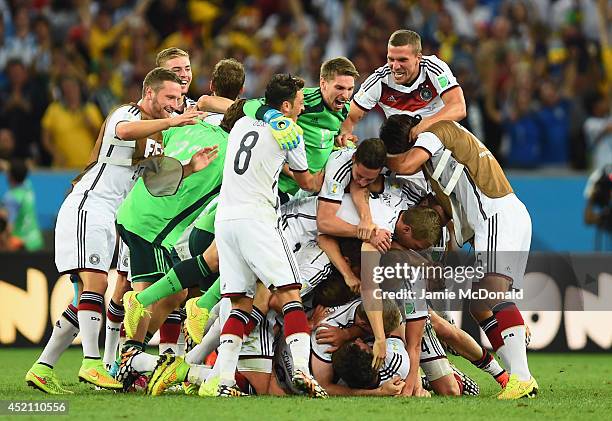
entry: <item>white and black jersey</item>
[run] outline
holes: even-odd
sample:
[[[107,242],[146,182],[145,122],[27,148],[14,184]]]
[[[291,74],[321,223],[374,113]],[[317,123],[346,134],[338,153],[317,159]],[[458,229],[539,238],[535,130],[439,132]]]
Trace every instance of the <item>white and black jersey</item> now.
[[[410,366],[408,353],[405,348],[404,342],[399,337],[390,337],[386,339],[386,356],[383,365],[379,370],[379,381],[377,387],[397,376],[402,379],[405,379],[408,375]]]
[[[290,169],[295,172],[304,172],[308,170],[304,142],[291,151],[285,151],[279,148],[277,143],[274,139],[268,124],[246,116],[238,120],[229,134],[222,184],[216,216],[216,221],[243,219],[254,219],[277,222],[279,217],[278,178],[285,162],[288,162]]]
[[[343,305],[329,308],[327,310],[326,316],[321,323],[336,327],[345,328],[353,326],[355,319],[356,308],[361,304],[360,298]],[[326,329],[323,325],[317,329],[311,332],[311,350],[313,355],[324,362],[331,363],[331,353],[327,352],[331,345],[327,344],[319,344],[316,339],[316,332],[321,329]]]
[[[353,148],[346,148],[332,152],[325,167],[325,174],[323,184],[318,195],[319,199],[341,203],[344,193],[349,191],[349,185],[352,178],[352,158],[356,150]]]
[[[409,85],[402,85],[395,83],[389,64],[380,67],[365,80],[353,98],[355,104],[367,112],[377,105],[381,107],[387,118],[392,115],[397,114],[420,115],[424,117],[430,116],[438,112],[445,105],[440,96],[449,90],[459,86],[455,77],[446,63],[433,55],[421,57],[420,72],[416,79]]]

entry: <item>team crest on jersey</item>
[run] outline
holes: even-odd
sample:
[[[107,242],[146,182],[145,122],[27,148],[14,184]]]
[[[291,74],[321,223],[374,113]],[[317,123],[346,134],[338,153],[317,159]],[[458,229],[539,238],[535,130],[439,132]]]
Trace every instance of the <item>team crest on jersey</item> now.
[[[432,99],[433,95],[432,90],[427,87],[422,87],[419,91],[419,95],[422,101],[429,101]]]
[[[128,257],[126,256],[124,256],[122,260],[122,264],[125,268],[126,267],[129,265]]]
[[[100,257],[99,255],[94,253],[89,256],[89,260],[91,264],[96,265],[98,265],[100,262]]]

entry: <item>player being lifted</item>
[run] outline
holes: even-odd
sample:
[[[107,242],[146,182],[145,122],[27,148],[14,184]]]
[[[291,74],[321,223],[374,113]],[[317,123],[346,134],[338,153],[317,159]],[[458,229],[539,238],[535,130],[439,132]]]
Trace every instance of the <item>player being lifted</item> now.
[[[279,225],[277,184],[279,175],[286,160],[300,185],[308,183],[314,176],[309,173],[303,143],[297,149],[287,152],[278,149],[268,125],[245,116],[236,123],[230,134],[215,225],[221,278],[221,291],[223,295],[231,298],[232,308],[229,318],[222,328],[218,358],[219,372],[218,383],[214,380],[206,383],[212,393],[221,396],[239,396],[243,394],[235,387],[235,372],[245,329],[251,312],[256,280],[260,280],[268,287],[274,287],[283,313],[285,337],[293,355],[295,370],[293,374],[293,384],[299,389],[313,397],[327,397],[326,393],[311,375],[308,364],[310,352],[310,331],[299,293],[301,279],[294,256],[282,234]],[[274,75],[266,88],[265,100],[268,105],[278,110],[295,121],[303,108],[303,80],[287,75]]]
[[[83,173],[75,179],[73,189],[62,205],[57,218],[55,247],[56,265],[59,272],[77,274],[84,287],[77,308],[69,308],[59,320],[50,342],[37,362],[26,375],[26,382],[48,393],[60,394],[70,392],[63,388],[53,371],[53,366],[61,354],[69,345],[80,329],[82,340],[84,359],[79,372],[79,379],[103,388],[119,389],[123,385],[108,375],[100,358],[98,346],[99,331],[102,323],[103,297],[107,287],[107,275],[116,245],[115,212],[136,181],[141,171],[139,164],[145,157],[161,153],[161,131],[170,127],[192,124],[201,113],[194,111],[171,117],[171,113],[178,107],[181,94],[181,80],[173,73],[163,68],[155,68],[144,78],[142,98],[139,103],[120,106],[108,116],[101,130],[92,154],[92,160]],[[206,154],[197,153],[185,168],[185,175],[192,173]]]
[[[422,169],[447,217],[453,219],[455,235],[459,245],[472,241],[478,262],[484,267],[485,277],[473,281],[472,289],[484,289],[488,291],[505,292],[513,288],[521,288],[525,271],[531,239],[531,220],[527,209],[514,193],[499,164],[487,148],[471,133],[454,121],[439,121],[420,134],[414,142],[409,141],[410,130],[418,124],[421,119],[403,115],[396,115],[390,117],[381,128],[381,137],[387,148],[388,155],[387,166],[401,174],[413,174]],[[470,311],[487,335],[494,349],[511,375],[507,385],[498,395],[498,399],[517,399],[523,397],[532,397],[537,394],[538,386],[528,368],[525,340],[525,324],[516,304],[498,299],[470,301]]]

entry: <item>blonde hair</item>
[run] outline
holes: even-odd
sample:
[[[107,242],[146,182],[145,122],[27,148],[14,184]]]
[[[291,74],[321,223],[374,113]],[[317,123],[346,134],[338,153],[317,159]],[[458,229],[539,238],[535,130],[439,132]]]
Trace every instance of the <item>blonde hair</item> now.
[[[389,39],[388,44],[392,46],[404,46],[408,45],[413,47],[414,54],[420,54],[422,50],[421,39],[418,33],[411,30],[401,29],[393,32]]]
[[[402,215],[402,222],[407,225],[410,225],[412,232],[412,237],[418,241],[425,240],[431,245],[437,244],[439,241],[442,234],[442,228],[440,215],[432,208],[424,206],[409,208]]]
[[[157,54],[156,61],[156,66],[163,67],[168,60],[179,57],[185,57],[189,58],[189,54],[185,51],[181,49],[175,47],[171,47],[161,51]]]

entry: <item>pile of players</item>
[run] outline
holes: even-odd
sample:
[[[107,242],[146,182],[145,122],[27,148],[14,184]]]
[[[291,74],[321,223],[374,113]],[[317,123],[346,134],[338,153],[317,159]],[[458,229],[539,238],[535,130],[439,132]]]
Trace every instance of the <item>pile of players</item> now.
[[[58,320],[45,350],[26,375],[27,383],[50,394],[68,394],[52,368],[80,331],[84,356],[78,378],[100,388],[126,391],[144,387],[153,396],[178,387],[188,394],[224,396],[303,394],[320,399],[332,395],[392,395],[413,396],[479,394],[478,385],[448,362],[445,349],[462,356],[492,376],[502,386],[498,399],[534,397],[538,386],[527,365],[524,323],[515,303],[491,300],[471,303],[470,312],[483,329],[504,367],[484,348],[453,323],[447,312],[434,312],[423,299],[375,300],[377,287],[394,291],[416,287],[405,279],[389,278],[376,287],[367,279],[374,266],[430,263],[433,251],[470,241],[487,273],[473,286],[497,292],[521,287],[531,236],[529,213],[515,195],[498,163],[478,139],[456,122],[466,116],[462,91],[448,66],[435,56],[422,56],[420,38],[411,30],[393,32],[388,43],[388,62],[367,78],[353,97],[357,69],[343,56],[322,63],[319,87],[305,87],[302,79],[286,74],[273,75],[262,99],[238,99],[245,79],[243,66],[233,58],[218,62],[211,77],[211,96],[203,96],[196,102],[186,97],[192,76],[188,53],[174,47],[158,53],[157,66],[144,78],[142,98],[136,103],[120,106],[108,116],[97,140],[91,163],[76,180],[57,217],[55,252],[58,271],[72,274],[76,298]],[[387,116],[378,138],[356,139],[352,127],[377,104]],[[119,233],[118,282],[106,312],[105,354],[101,359],[98,342],[103,319],[107,277]],[[145,345],[160,330],[160,355],[150,354]]]

